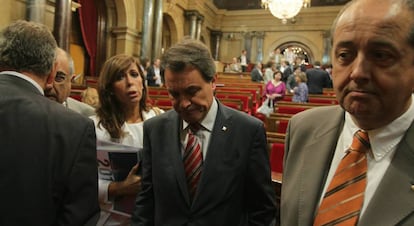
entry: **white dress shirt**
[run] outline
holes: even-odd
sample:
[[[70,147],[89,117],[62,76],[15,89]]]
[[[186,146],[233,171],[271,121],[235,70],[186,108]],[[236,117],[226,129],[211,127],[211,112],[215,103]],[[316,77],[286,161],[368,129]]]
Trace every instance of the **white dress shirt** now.
[[[208,113],[201,123],[202,128],[194,134],[200,139],[200,140],[202,144],[203,160],[207,157],[206,156],[210,139],[212,130],[214,126],[215,120],[217,115],[218,107],[217,100],[214,99]],[[187,122],[183,120],[181,136],[181,142],[182,146],[181,150],[183,156],[185,147],[184,149],[188,139],[188,133],[189,127]]]
[[[367,154],[367,161],[368,165],[367,174],[367,185],[365,191],[363,207],[362,206],[361,214],[362,216],[375,192],[391,162],[398,145],[402,138],[414,119],[414,105],[413,100],[408,110],[401,116],[382,128],[367,131],[371,146],[372,152]],[[344,127],[338,140],[335,152],[324,189],[320,201],[321,202],[328,186],[333,177],[337,167],[344,156],[347,148],[349,148],[352,142],[353,134],[360,129],[353,121],[350,114],[346,111],[345,116],[345,122]],[[412,100],[414,99],[414,95],[412,95]]]

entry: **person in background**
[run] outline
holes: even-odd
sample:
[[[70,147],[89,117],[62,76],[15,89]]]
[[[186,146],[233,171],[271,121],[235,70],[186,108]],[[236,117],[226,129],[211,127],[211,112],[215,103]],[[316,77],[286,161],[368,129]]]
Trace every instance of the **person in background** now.
[[[163,82],[162,83],[163,69],[160,64],[160,59],[155,59],[153,65],[148,68],[146,77],[148,86],[154,86],[158,87],[162,86]]]
[[[270,57],[270,61],[272,61],[276,66],[280,66],[283,60],[284,56],[281,52],[280,48],[276,48],[271,52]]]
[[[302,55],[297,55],[295,58],[294,68],[295,67],[297,66],[300,67],[302,72],[306,72],[307,68],[307,67],[304,56]]]
[[[140,67],[143,72],[145,76],[145,79],[147,75],[147,71],[151,65],[151,63],[149,59],[145,57],[146,58],[141,58],[140,61]]]
[[[275,192],[271,182],[271,178],[268,153],[266,147],[266,137],[263,123],[256,118],[223,105],[214,96],[216,84],[216,73],[214,61],[207,47],[198,40],[186,39],[167,49],[162,58],[162,64],[165,69],[165,84],[171,98],[174,109],[144,123],[144,143],[142,169],[142,190],[138,195],[131,225],[211,225],[218,226],[241,225],[270,225],[276,215],[275,200]]]
[[[314,66],[314,68],[308,69],[306,71],[307,80],[307,84],[309,88],[309,94],[323,94],[323,88],[332,88],[332,82],[330,77],[327,71],[323,70],[320,66],[321,65],[319,61],[315,61]]]
[[[144,75],[140,67],[138,60],[131,56],[123,54],[119,54],[110,58],[104,63],[98,81],[98,91],[100,104],[96,110],[97,115],[91,117],[95,123],[97,139],[103,141],[109,141],[139,148],[143,148],[143,125],[144,121],[157,115],[164,112],[158,108],[147,105],[147,89],[145,82]],[[125,180],[117,182],[99,179],[99,200],[102,208],[100,223],[109,224],[129,224],[129,218],[123,218],[111,212],[112,202],[116,196],[132,196],[133,202],[137,193],[141,187],[141,177],[137,174],[138,164],[131,169],[129,174]]]
[[[282,73],[278,70],[274,72],[273,77],[265,86],[265,94],[266,98],[268,98],[273,101],[273,105],[275,105],[277,101],[282,100],[286,93],[286,84],[281,81]]]
[[[56,70],[55,60],[57,44],[48,27],[38,23],[19,20],[5,27],[0,33],[0,135],[0,173],[3,181],[0,186],[2,198],[0,225],[96,225],[99,214],[97,187],[96,142],[93,122],[87,118],[66,108],[60,104],[50,100],[44,96],[44,89],[52,88]]]
[[[82,91],[81,96],[81,98],[82,102],[87,104],[95,109],[99,106],[99,98],[97,89],[92,87],[87,87],[86,89]]]
[[[251,72],[251,81],[256,82],[263,82],[264,80],[262,70],[262,64],[263,63],[259,62],[255,65],[255,67]]]
[[[280,70],[283,74],[282,73],[282,78],[281,80],[286,83],[287,83],[288,79],[291,74],[293,74],[293,72],[291,68],[290,63],[287,61],[282,61],[281,65]]]
[[[295,64],[295,60],[297,56],[295,52],[294,54],[293,48],[294,47],[290,46],[285,49],[283,55],[284,53],[284,59],[289,62],[290,66],[291,65]]]
[[[240,67],[241,65],[242,72],[247,72],[247,68],[249,63],[250,63],[250,61],[247,56],[247,51],[242,49],[241,54],[238,59],[238,62],[240,62]]]
[[[298,73],[302,72],[300,67],[299,66],[295,66],[294,71],[290,76],[289,74],[289,76],[286,83],[286,88],[289,93],[293,94],[294,92],[293,88],[297,86],[296,80],[295,78]]]
[[[232,57],[232,62],[229,67],[230,70],[228,71],[232,73],[237,73],[242,72],[242,69],[236,57],[234,57],[233,59]]]
[[[45,96],[52,100],[56,101],[62,104],[68,108],[77,112],[87,117],[91,116],[95,114],[95,109],[89,105],[82,102],[76,100],[70,97],[71,87],[71,81],[74,74],[74,66],[73,61],[71,57],[64,49],[58,48],[56,54],[56,67],[57,72],[52,87],[48,87],[45,91]]]
[[[307,79],[307,78],[305,73],[300,71],[295,75],[295,79],[297,86],[293,88],[293,91],[292,102],[304,103],[308,102],[308,87],[306,83]]]
[[[301,112],[292,117],[289,123],[286,141],[281,202],[281,225],[357,225],[361,226],[382,225],[394,225],[407,226],[414,225],[414,123],[414,104],[413,100],[414,78],[414,0],[358,0],[351,2],[344,7],[333,24],[332,33],[332,43],[333,85],[339,105],[315,108]],[[339,181],[341,175],[350,181]],[[329,198],[334,205],[329,205]],[[335,183],[342,185],[336,188]]]
[[[148,80],[147,78],[148,70],[150,67],[151,66],[151,62],[148,58],[144,57],[139,60],[140,64],[140,67],[144,74],[145,82],[144,82],[147,87],[148,85]]]
[[[265,65],[264,75],[263,78],[264,79],[264,83],[266,84],[273,79],[275,71],[276,71],[276,64],[275,64],[270,61]]]

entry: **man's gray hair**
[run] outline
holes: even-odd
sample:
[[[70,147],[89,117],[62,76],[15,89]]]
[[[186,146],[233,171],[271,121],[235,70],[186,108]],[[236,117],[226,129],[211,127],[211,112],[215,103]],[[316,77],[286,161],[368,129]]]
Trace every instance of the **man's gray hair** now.
[[[184,40],[174,45],[170,48],[166,50],[161,59],[162,68],[171,70],[173,72],[183,72],[186,68],[191,67],[198,70],[201,74],[204,80],[208,82],[212,81],[216,73],[215,64],[210,52],[208,48],[201,42],[193,39],[185,38]]]
[[[48,27],[39,23],[19,20],[9,25],[0,32],[0,71],[8,70],[12,70],[20,72],[28,72],[40,77],[44,77],[50,74],[51,71],[55,62],[57,44],[53,36]]]

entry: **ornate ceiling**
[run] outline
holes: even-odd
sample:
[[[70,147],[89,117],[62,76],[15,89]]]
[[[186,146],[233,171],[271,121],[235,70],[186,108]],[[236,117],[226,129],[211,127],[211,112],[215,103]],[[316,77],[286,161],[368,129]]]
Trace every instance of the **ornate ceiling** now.
[[[261,7],[261,0],[213,0],[214,4],[220,9],[235,10],[258,9],[262,8]],[[324,6],[343,5],[351,0],[311,0],[311,7],[320,6]]]

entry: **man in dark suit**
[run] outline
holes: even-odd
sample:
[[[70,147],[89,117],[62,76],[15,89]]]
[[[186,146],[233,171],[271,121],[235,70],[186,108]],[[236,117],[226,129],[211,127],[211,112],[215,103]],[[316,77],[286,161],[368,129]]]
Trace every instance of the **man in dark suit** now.
[[[260,62],[258,62],[255,66],[253,70],[251,72],[251,81],[256,82],[263,82],[264,80],[262,70],[262,63]]]
[[[332,88],[332,82],[328,72],[324,70],[320,67],[321,65],[320,61],[315,61],[314,66],[315,67],[306,70],[307,83],[309,91],[309,94],[323,94],[323,88]]]
[[[165,84],[171,96],[174,110],[169,111],[144,123],[144,143],[142,169],[142,191],[137,198],[135,211],[132,217],[134,225],[154,225],[158,226],[169,225],[212,225],[216,226],[243,225],[270,225],[275,217],[275,194],[272,187],[268,154],[266,150],[266,137],[263,124],[257,119],[239,111],[234,110],[223,105],[214,97],[215,83],[215,69],[214,62],[207,47],[198,41],[186,39],[167,50],[164,54],[162,60],[165,70]],[[201,164],[201,176],[198,181],[188,185],[192,175],[187,176],[186,173],[192,172],[183,161],[186,145],[192,140],[190,136],[200,141],[201,148],[196,149],[199,153]],[[196,125],[201,129],[190,133],[190,127]]]
[[[163,69],[160,64],[160,59],[156,59],[153,64],[153,65],[150,66],[147,71],[147,85],[150,86],[158,86],[156,87],[162,86],[163,82],[163,78],[162,77],[164,72]]]
[[[93,122],[77,113],[70,111],[60,104],[50,100],[43,95],[44,89],[52,86],[56,71],[55,67],[56,41],[46,26],[32,22],[18,21],[1,30],[0,36],[0,167],[1,180],[0,191],[3,195],[0,210],[0,225],[95,225],[99,212],[97,188],[96,142]]]
[[[383,0],[379,5],[377,0],[360,0],[350,2],[339,15],[333,26],[332,32],[333,42],[333,84],[340,106],[320,107],[295,115],[290,121],[287,134],[281,198],[281,226],[298,225],[313,225],[315,220],[327,220],[326,225],[357,225],[361,226],[382,225],[414,225],[414,104],[413,100],[414,76],[414,0]],[[361,160],[352,164],[340,164],[357,148],[348,148],[359,140],[364,140],[364,147],[370,147],[367,151],[356,155],[362,155]],[[338,187],[330,186],[332,181],[339,181],[338,175],[353,175],[354,170],[360,169],[360,174],[348,183],[337,183]],[[356,131],[365,132],[369,139],[353,138]],[[360,193],[352,193],[359,188],[363,191]],[[332,197],[332,207],[327,201]],[[348,223],[351,218],[356,223]],[[336,172],[337,168],[341,168],[340,172]],[[347,212],[347,208],[355,211]],[[367,171],[363,170],[366,163]]]

